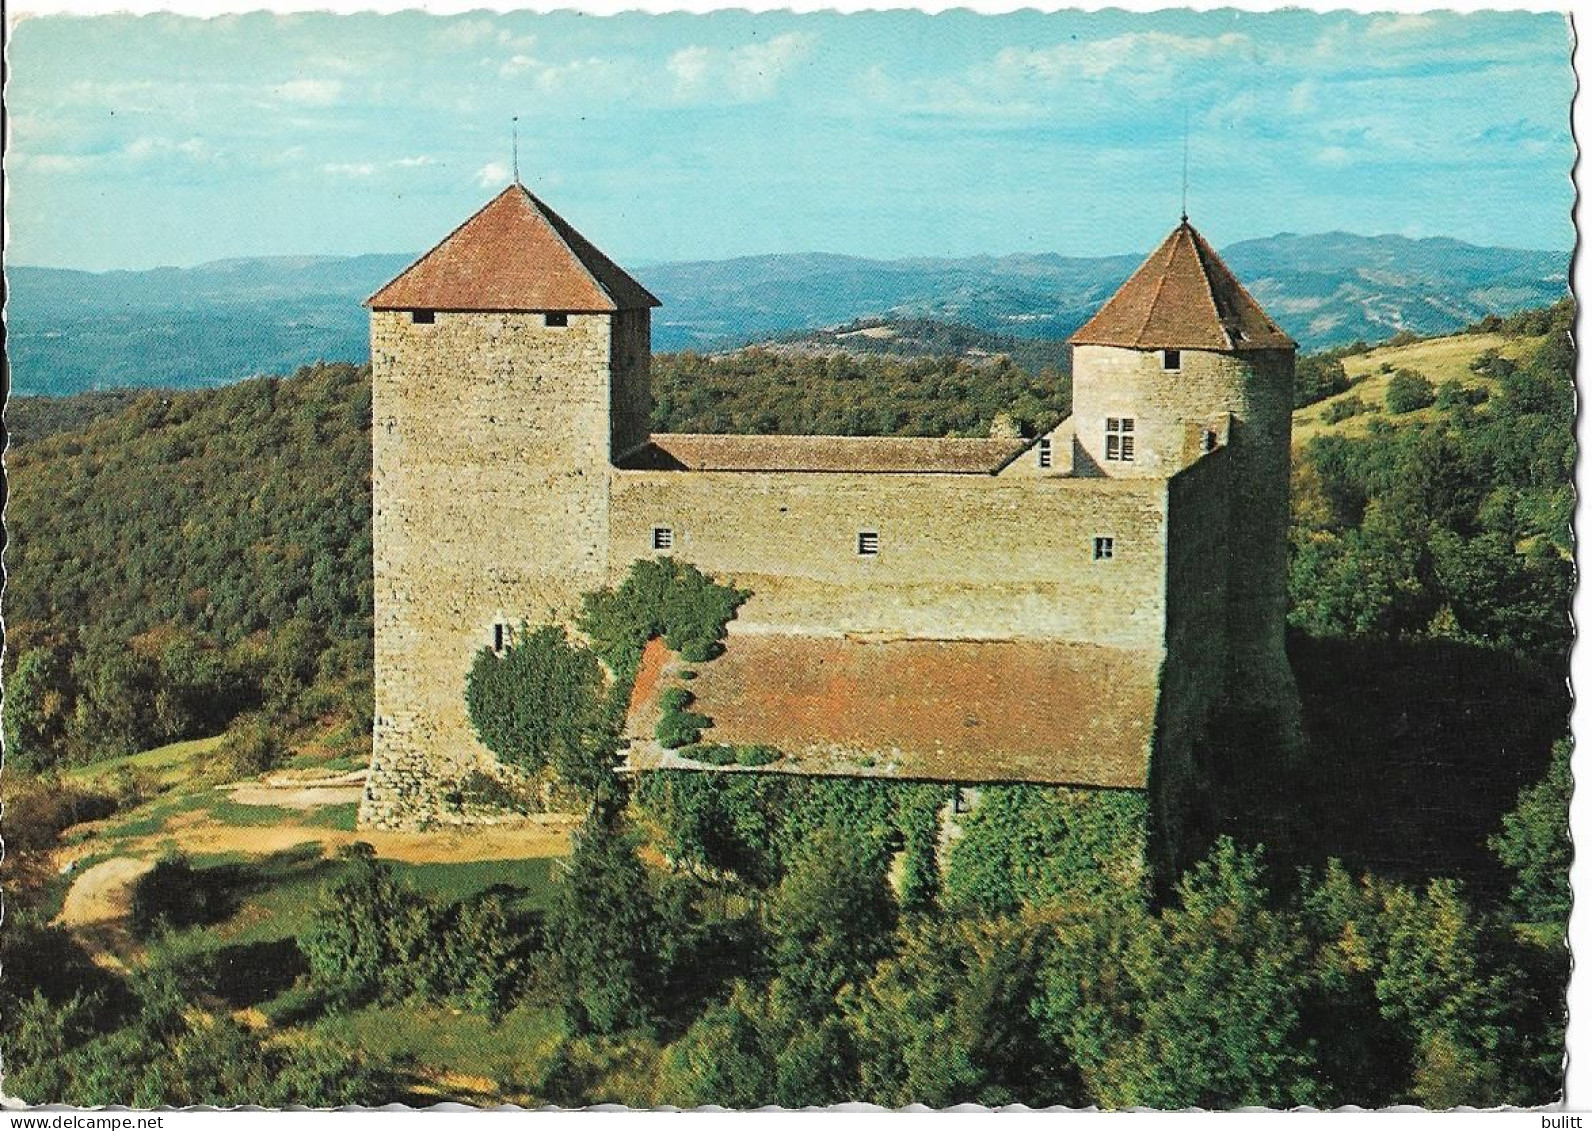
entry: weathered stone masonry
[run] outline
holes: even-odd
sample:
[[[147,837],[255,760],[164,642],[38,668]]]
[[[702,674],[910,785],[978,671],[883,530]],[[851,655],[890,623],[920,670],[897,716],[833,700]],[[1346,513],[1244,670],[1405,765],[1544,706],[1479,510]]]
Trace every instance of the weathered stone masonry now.
[[[469,773],[496,769],[470,730],[462,690],[476,651],[522,620],[569,622],[584,591],[619,581],[636,559],[667,551],[754,592],[731,632],[867,640],[1056,641],[1113,648],[1160,672],[1143,775],[1159,825],[1175,834],[1193,778],[1192,749],[1213,709],[1227,698],[1296,713],[1282,641],[1293,348],[1185,222],[1074,339],[1074,416],[1030,442],[789,440],[768,437],[650,437],[650,295],[531,194],[514,185],[371,300],[376,624],[375,754],[360,823],[384,828],[463,819],[446,797]],[[1054,784],[1102,785],[1062,769]],[[862,534],[876,538],[875,553],[858,552]],[[1056,735],[1062,753],[1080,735]]]

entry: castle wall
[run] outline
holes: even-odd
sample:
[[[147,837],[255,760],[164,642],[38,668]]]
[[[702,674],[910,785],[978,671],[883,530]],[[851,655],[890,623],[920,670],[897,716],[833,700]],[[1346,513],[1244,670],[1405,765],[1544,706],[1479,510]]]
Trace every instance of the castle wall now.
[[[1147,480],[1009,479],[978,475],[614,471],[609,580],[620,580],[635,559],[650,555],[653,528],[666,525],[674,534],[674,555],[754,592],[731,630],[830,634],[857,633],[935,638],[1045,638],[1160,650],[1163,641],[1166,484]],[[879,534],[878,556],[858,556],[857,533],[866,530]],[[1096,536],[1113,538],[1111,560],[1093,560]]]
[[[465,676],[477,650],[491,642],[493,622],[569,616],[582,593],[604,581],[608,524],[609,358],[616,334],[607,315],[571,314],[567,327],[547,327],[541,314],[436,313],[434,324],[413,324],[407,311],[372,312],[374,566],[375,574],[375,718],[373,767],[361,813],[361,823],[377,825],[451,819],[441,800],[452,782],[490,757],[472,736],[463,696]]]
[[[1168,484],[1166,653],[1161,673],[1155,749],[1150,782],[1155,842],[1151,847],[1160,874],[1174,874],[1188,806],[1200,791],[1193,759],[1195,747],[1227,685],[1228,569],[1231,504],[1231,448],[1220,448],[1176,475]]]
[[[618,311],[612,317],[610,355],[613,361],[611,388],[612,417],[610,446],[612,457],[616,458],[644,444],[650,435],[650,417],[653,403],[650,382],[650,309]]]

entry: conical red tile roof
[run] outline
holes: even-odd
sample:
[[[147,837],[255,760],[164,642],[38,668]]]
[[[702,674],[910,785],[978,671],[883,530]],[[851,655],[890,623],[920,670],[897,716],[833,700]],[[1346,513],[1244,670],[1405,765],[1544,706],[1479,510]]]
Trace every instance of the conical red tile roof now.
[[[463,311],[516,311],[603,312],[659,306],[658,300],[522,185],[512,184],[366,302],[373,309],[423,309]]]
[[[1069,339],[1073,345],[1101,345],[1143,349],[1181,349],[1227,351],[1295,348],[1297,344],[1274,323],[1185,217],[1180,224],[1106,303]]]

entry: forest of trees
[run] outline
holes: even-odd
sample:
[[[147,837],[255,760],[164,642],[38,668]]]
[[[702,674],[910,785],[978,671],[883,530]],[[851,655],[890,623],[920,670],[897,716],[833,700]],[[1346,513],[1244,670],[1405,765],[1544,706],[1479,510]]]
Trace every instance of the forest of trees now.
[[[1154,891],[1143,867],[1144,798],[1019,786],[986,788],[941,870],[933,862],[946,786],[749,774],[651,773],[629,784],[611,776],[617,694],[568,638],[526,625],[523,656],[478,664],[479,716],[511,758],[560,773],[587,815],[547,913],[528,913],[495,893],[447,904],[410,891],[370,853],[353,852],[350,877],[327,892],[292,959],[304,1018],[375,1002],[435,1003],[490,1016],[533,1002],[560,1016],[561,1046],[537,1093],[558,1103],[990,1103],[1143,1105],[1537,1104],[1557,1097],[1563,1042],[1569,745],[1482,753],[1538,768],[1484,846],[1508,881],[1496,891],[1443,864],[1415,876],[1270,849],[1264,835],[1221,836],[1171,888]],[[78,430],[41,423],[10,455],[5,746],[30,775],[7,771],[8,905],[0,1012],[9,1020],[8,1083],[78,1103],[382,1103],[396,1085],[356,1050],[263,1038],[225,1016],[201,1024],[183,1005],[215,995],[226,974],[163,943],[162,927],[211,915],[180,859],[146,876],[136,903],[150,936],[147,962],[128,977],[92,967],[67,934],[28,912],[51,879],[38,866],[62,827],[102,813],[105,800],[62,785],[49,770],[229,726],[370,717],[369,373],[328,365],[206,393],[148,394]],[[1457,396],[1353,438],[1325,435],[1296,455],[1290,587],[1295,644],[1349,642],[1358,661],[1420,643],[1562,676],[1570,626],[1573,390],[1567,307],[1488,328],[1548,335],[1523,362],[1478,356],[1498,391],[1483,403]],[[1067,382],[1006,366],[753,355],[657,358],[658,429],[980,434],[1004,411],[1030,431],[1066,413]],[[646,576],[589,600],[584,619],[589,645],[623,682],[651,634],[708,661],[735,595],[682,572]],[[556,717],[499,711],[527,678],[564,686]],[[1352,714],[1331,670],[1303,669],[1307,694]],[[1502,684],[1466,707],[1509,717],[1522,709]],[[1312,390],[1341,391],[1329,358],[1307,363]],[[599,1091],[617,1063],[627,1065],[623,1091]],[[1411,700],[1405,716],[1449,708]],[[1369,771],[1386,751],[1355,749]]]

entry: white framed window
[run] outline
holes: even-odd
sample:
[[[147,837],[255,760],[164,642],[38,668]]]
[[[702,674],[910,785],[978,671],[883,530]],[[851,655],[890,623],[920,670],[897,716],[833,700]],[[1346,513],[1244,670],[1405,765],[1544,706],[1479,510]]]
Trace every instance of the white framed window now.
[[[1133,462],[1135,457],[1135,418],[1106,418],[1105,427],[1105,460],[1117,462]]]
[[[1161,354],[1161,360],[1163,371],[1177,371],[1181,369],[1181,349],[1164,349]]]
[[[856,552],[858,556],[865,557],[877,556],[880,551],[880,537],[878,532],[874,530],[862,530],[857,532],[856,539]]]
[[[652,528],[651,543],[653,551],[666,551],[674,548],[674,533],[672,527],[662,526],[656,526]]]
[[[1053,465],[1053,455],[1052,442],[1050,438],[1041,438],[1038,443],[1037,458],[1038,466],[1042,469],[1050,469]]]
[[[1114,560],[1114,536],[1094,536],[1093,541],[1093,558],[1096,562]]]

